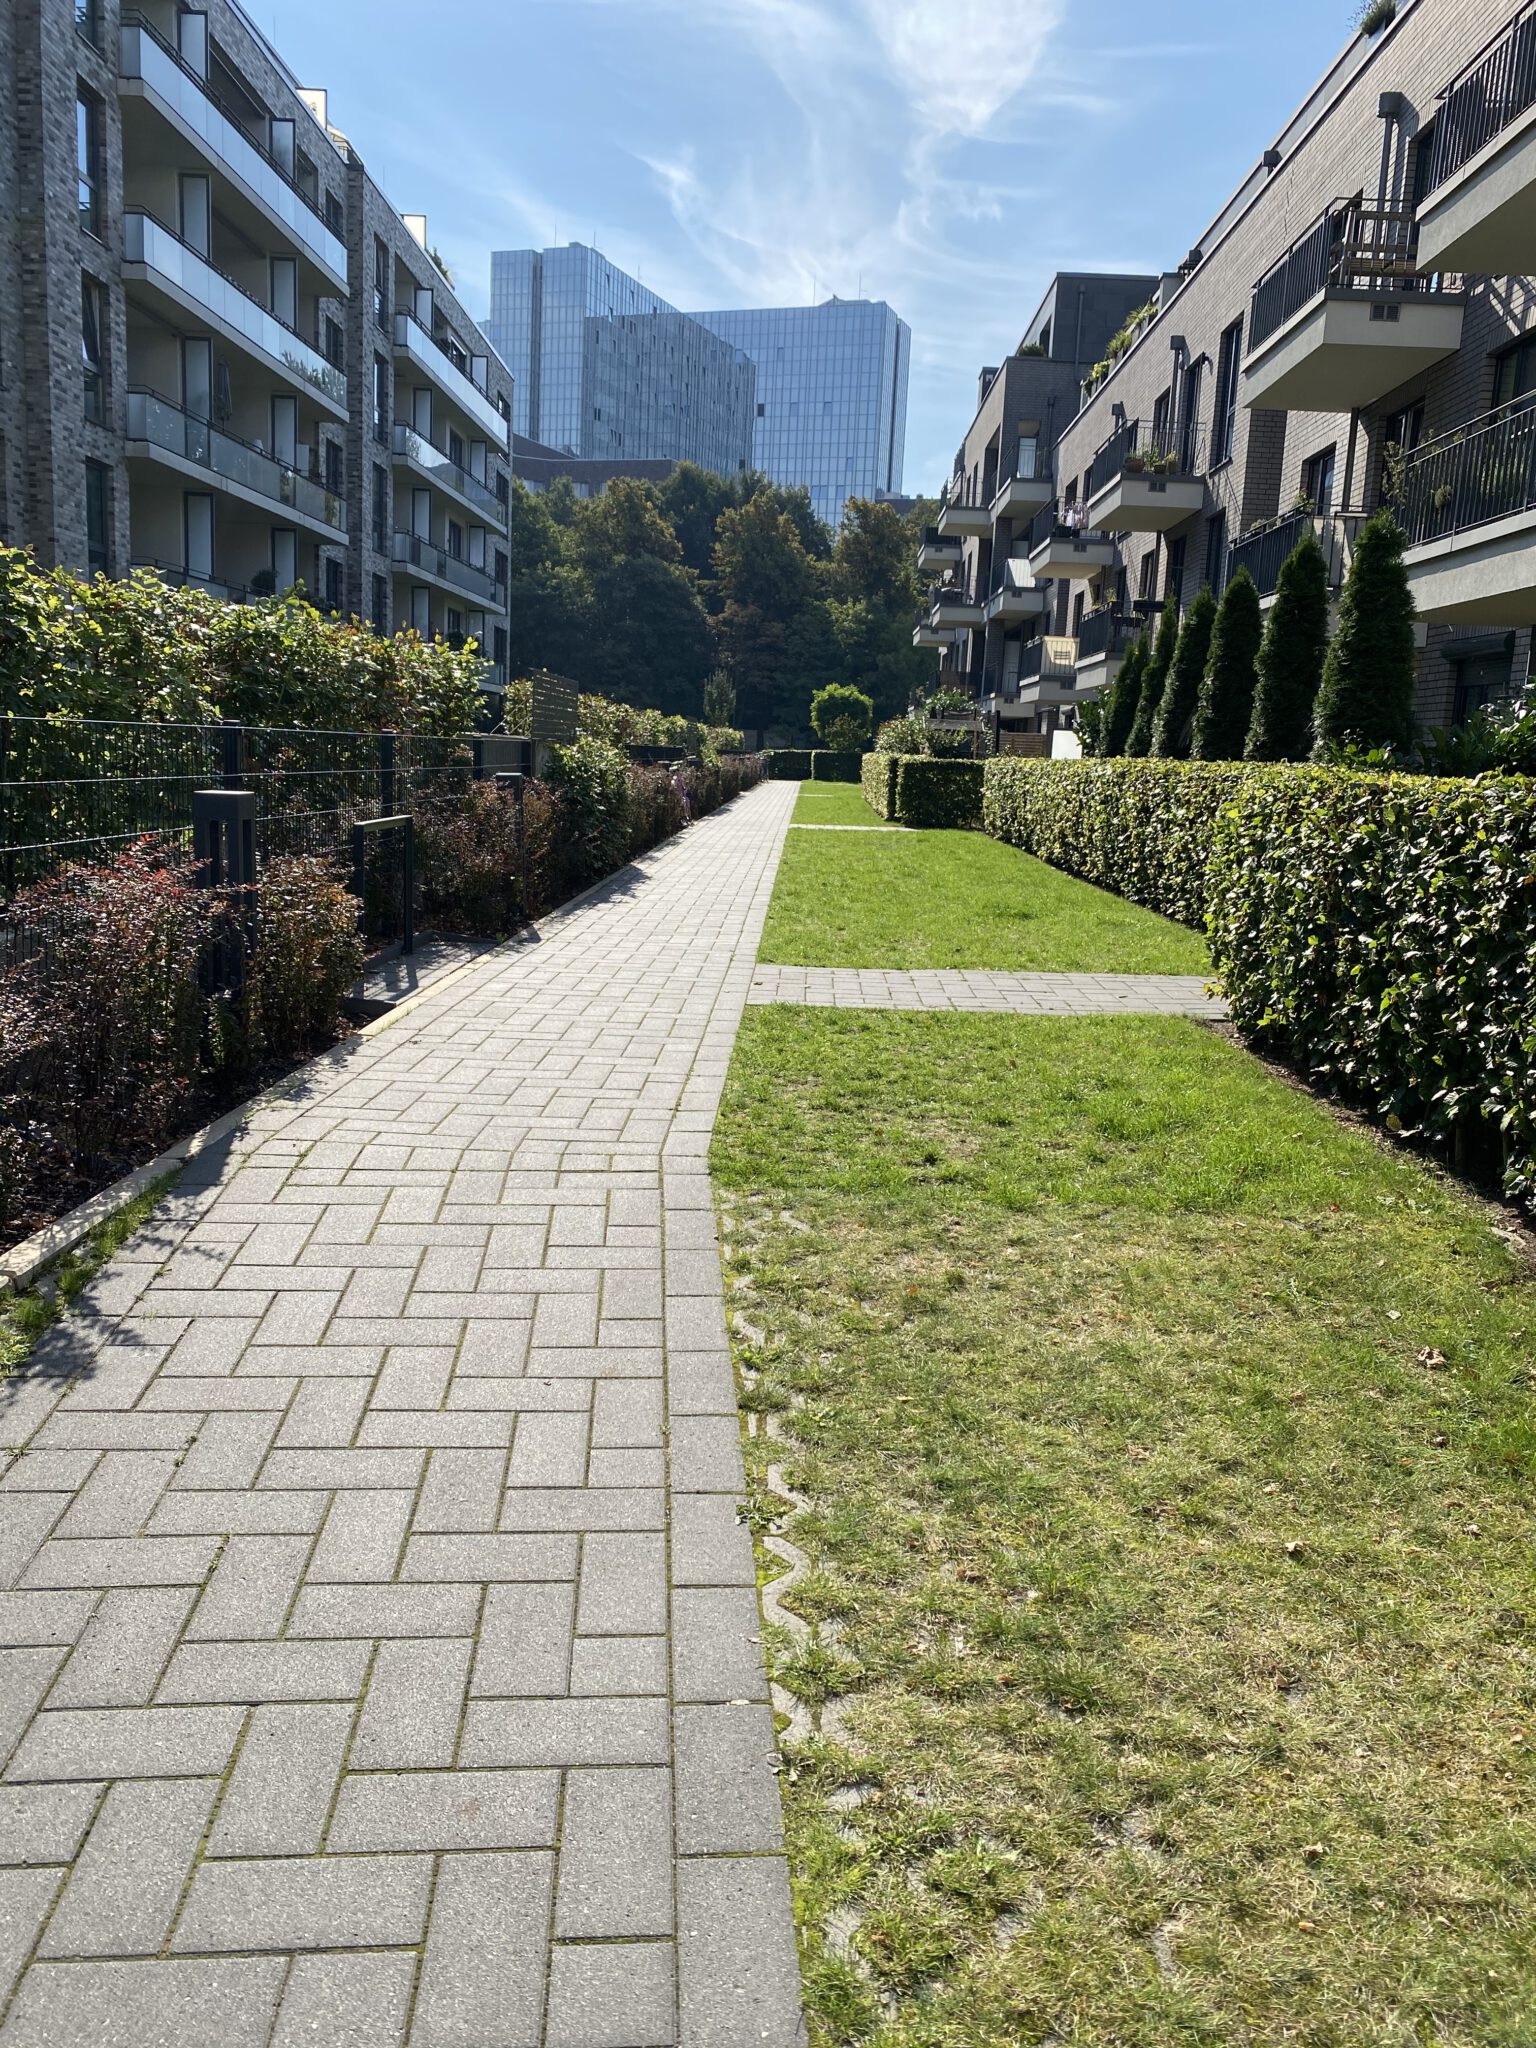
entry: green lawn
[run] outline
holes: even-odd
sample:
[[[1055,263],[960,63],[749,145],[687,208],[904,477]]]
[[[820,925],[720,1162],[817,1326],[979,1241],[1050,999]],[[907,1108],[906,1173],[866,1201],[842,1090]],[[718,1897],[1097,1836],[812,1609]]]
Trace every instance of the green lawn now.
[[[865,800],[860,785],[841,783],[819,783],[807,781],[801,783],[792,822],[802,824],[829,824],[879,827],[883,822]]]
[[[1295,2048],[1527,2046],[1536,2004],[1536,1638],[1532,1268],[1494,1211],[1334,1117],[1215,1034],[1182,1020],[941,1017],[767,1008],[746,1013],[713,1152],[735,1303],[763,1337],[741,1351],[748,1409],[782,1428],[774,1455],[811,1505],[787,1526],[811,1565],[785,1602],[816,1630],[808,1646],[770,1630],[781,1681],[811,1705],[834,1696],[841,1738],[796,1741],[782,1779],[815,2042],[902,2048]],[[755,1527],[786,1505],[765,1491],[766,1445],[748,1441]]]
[[[926,831],[889,835],[789,833],[761,945],[762,961],[791,965],[1144,972],[1201,974],[1209,970],[1208,954],[1201,936],[1066,875],[977,832]]]

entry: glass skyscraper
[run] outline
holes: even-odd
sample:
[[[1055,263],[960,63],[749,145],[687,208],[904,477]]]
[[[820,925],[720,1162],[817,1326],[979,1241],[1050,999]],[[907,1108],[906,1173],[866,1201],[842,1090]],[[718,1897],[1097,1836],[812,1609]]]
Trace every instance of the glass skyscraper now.
[[[885,302],[833,299],[814,307],[704,312],[692,316],[753,360],[757,371],[753,465],[780,485],[807,485],[817,514],[836,528],[848,498],[901,494],[910,352],[910,329]]]
[[[752,461],[755,377],[752,364],[735,345],[676,309],[585,245],[492,253],[491,308],[485,331],[514,377],[513,430],[528,438],[588,459],[686,460],[727,477],[747,467]]]

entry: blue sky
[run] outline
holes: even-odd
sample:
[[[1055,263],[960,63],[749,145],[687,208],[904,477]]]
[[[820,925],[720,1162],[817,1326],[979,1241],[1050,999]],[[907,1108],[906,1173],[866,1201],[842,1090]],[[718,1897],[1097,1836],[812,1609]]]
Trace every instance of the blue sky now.
[[[680,307],[804,303],[832,292],[887,298],[913,328],[906,488],[936,490],[973,409],[976,370],[1014,345],[1055,268],[1155,271],[1174,266],[1349,35],[1354,0],[1184,0],[1177,9],[1138,0],[436,0],[246,0],[302,82],[329,88],[331,114],[399,209],[424,213],[473,313],[486,308],[490,248],[587,240]]]

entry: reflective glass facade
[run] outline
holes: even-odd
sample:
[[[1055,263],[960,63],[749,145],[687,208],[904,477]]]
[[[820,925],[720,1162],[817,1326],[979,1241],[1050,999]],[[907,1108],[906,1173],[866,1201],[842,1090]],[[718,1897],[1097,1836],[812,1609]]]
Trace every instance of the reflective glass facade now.
[[[584,244],[558,248],[493,252],[488,336],[514,379],[514,426],[516,433],[589,459],[687,460],[723,475],[733,475],[751,462],[755,380],[752,364],[731,344],[674,308]]]
[[[834,299],[815,307],[706,312],[693,316],[753,360],[757,369],[754,465],[779,484],[808,486],[816,512],[835,528],[848,498],[901,493],[911,331],[885,302]]]

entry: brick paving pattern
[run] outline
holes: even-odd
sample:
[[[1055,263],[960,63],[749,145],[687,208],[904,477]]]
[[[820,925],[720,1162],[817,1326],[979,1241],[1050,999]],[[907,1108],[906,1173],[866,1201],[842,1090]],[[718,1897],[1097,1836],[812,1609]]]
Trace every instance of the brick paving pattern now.
[[[145,1233],[112,1261],[0,1400],[0,2041],[4,2048],[212,2048],[652,2048],[787,2048],[803,2039],[750,1534],[736,1519],[743,1478],[706,1151],[796,786],[771,783],[698,826],[579,906],[309,1070],[300,1093],[260,1108],[226,1149],[201,1155]]]
[[[753,972],[747,1002],[756,1005],[777,1003],[844,1008],[944,1011],[984,1011],[1058,1015],[1165,1014],[1221,1020],[1227,1007],[1200,976],[1028,973],[983,970],[920,970],[796,967],[761,964]]]

